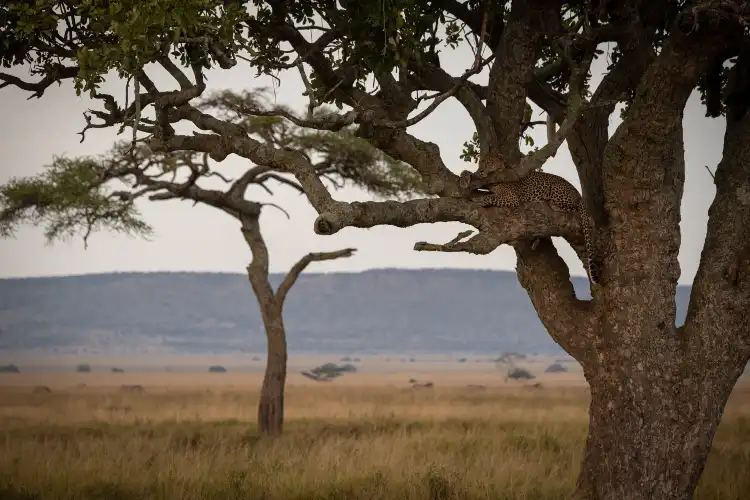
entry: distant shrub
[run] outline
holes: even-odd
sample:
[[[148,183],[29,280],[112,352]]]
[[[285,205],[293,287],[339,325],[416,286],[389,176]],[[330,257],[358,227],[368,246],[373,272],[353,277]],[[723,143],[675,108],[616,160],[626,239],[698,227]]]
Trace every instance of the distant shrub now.
[[[349,364],[338,365],[334,363],[327,363],[310,370],[314,373],[322,374],[323,373],[339,373],[356,372],[357,370],[356,366]]]
[[[467,358],[462,358],[458,359],[459,364],[460,363],[463,363],[467,362]]]
[[[530,380],[536,378],[531,372],[523,368],[518,367],[514,367],[509,370],[506,376],[508,379],[517,380]]]
[[[310,373],[319,378],[334,378],[342,375],[348,373],[356,372],[357,370],[356,366],[349,364],[338,365],[334,363],[327,363],[310,370]]]
[[[145,388],[141,385],[123,385],[119,388],[121,392],[138,392],[136,393],[144,392]]]
[[[213,365],[208,368],[208,371],[212,373],[224,373],[228,371],[225,367],[218,365]]]
[[[545,369],[545,373],[558,373],[567,372],[568,370],[566,367],[559,363],[554,363],[550,365]]]
[[[351,362],[352,360],[353,359],[349,356],[344,356],[339,360],[342,362]]]
[[[90,365],[86,364],[78,364],[76,368],[76,372],[81,373],[86,373],[91,372],[91,368]]]
[[[16,365],[12,364],[7,364],[9,365],[4,365],[0,366],[0,373],[20,373],[20,370]]]
[[[525,359],[527,357],[524,353],[510,352],[506,352],[497,357],[494,361],[497,363],[512,363],[512,362]]]
[[[111,372],[114,373],[124,373],[125,370],[121,368],[113,367],[112,369],[111,367]]]

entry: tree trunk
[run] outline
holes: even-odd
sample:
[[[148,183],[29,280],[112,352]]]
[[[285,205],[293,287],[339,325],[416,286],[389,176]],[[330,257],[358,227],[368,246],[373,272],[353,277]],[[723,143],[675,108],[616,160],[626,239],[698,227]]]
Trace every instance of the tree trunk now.
[[[621,356],[612,356],[605,367],[586,371],[591,388],[590,420],[584,459],[578,480],[575,498],[590,500],[691,500],[710,452],[712,442],[727,401],[744,365],[737,362],[718,370],[715,366],[697,367],[688,356],[671,367],[665,352],[648,353],[649,359],[637,359],[626,364]],[[654,377],[648,367],[662,363],[661,376]]]
[[[283,321],[280,311],[264,311],[264,322],[267,338],[267,359],[265,372],[260,394],[258,410],[258,427],[260,435],[269,436],[280,435],[283,429],[284,415],[284,397],[287,368],[287,348],[285,332]]]

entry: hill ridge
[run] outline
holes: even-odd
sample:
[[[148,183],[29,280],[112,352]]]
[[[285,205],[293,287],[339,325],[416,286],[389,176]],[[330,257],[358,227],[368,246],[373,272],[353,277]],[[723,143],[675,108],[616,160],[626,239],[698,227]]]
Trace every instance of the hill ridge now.
[[[314,353],[492,353],[510,350],[556,354],[561,350],[545,331],[513,271],[451,268],[413,269],[378,268],[359,271],[305,272],[290,293],[284,310],[290,351]],[[189,354],[265,351],[265,342],[258,307],[245,275],[237,273],[191,271],[148,271],[0,279],[0,349],[39,349],[65,352],[86,349],[109,354],[143,348]],[[678,287],[678,324],[683,321],[691,287]],[[588,281],[583,277],[572,278],[578,296],[589,298]],[[274,287],[282,280],[283,272],[270,275]]]

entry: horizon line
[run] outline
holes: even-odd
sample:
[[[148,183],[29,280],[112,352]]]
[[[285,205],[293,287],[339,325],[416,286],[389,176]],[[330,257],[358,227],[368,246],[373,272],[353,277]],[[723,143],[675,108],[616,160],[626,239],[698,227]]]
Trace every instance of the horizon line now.
[[[92,277],[110,275],[132,275],[181,274],[221,275],[234,276],[245,276],[246,273],[227,271],[193,270],[137,270],[115,271],[106,271],[72,274],[61,274],[14,276],[0,276],[0,281],[54,279],[71,278]],[[503,273],[516,274],[515,270],[485,268],[457,267],[374,267],[365,269],[355,270],[304,271],[302,275],[342,275],[361,274],[369,272],[386,271],[417,272],[422,271],[457,271]],[[587,279],[587,275],[571,275],[570,278],[581,279]],[[269,275],[279,275],[286,274],[286,271],[269,272]],[[681,284],[678,280],[677,286],[692,286],[693,282]]]

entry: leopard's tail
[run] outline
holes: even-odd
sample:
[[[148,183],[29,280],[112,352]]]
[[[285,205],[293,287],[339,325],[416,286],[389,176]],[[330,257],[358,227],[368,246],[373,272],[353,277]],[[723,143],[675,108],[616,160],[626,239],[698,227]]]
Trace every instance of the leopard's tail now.
[[[585,206],[583,199],[581,199],[579,207],[579,213],[581,221],[581,225],[584,236],[585,243],[587,271],[592,284],[600,284],[600,270],[595,260],[593,240],[594,232],[594,226],[592,221]]]

